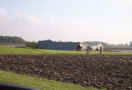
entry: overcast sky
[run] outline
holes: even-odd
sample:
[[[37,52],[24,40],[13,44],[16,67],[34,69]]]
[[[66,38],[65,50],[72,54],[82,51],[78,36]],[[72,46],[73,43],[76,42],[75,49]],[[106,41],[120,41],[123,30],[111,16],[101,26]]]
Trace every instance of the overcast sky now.
[[[20,36],[24,38],[26,40],[34,41],[50,39],[60,41],[102,41],[116,44],[119,43],[127,43],[132,40],[132,0],[0,0],[0,35]]]

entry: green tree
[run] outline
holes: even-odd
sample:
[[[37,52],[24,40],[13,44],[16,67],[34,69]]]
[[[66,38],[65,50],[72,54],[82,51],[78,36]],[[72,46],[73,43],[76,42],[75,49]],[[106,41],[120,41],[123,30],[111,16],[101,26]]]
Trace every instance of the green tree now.
[[[26,47],[34,48],[38,48],[38,43],[34,42],[26,42]]]
[[[24,43],[26,41],[20,37],[12,36],[0,36],[0,43]]]

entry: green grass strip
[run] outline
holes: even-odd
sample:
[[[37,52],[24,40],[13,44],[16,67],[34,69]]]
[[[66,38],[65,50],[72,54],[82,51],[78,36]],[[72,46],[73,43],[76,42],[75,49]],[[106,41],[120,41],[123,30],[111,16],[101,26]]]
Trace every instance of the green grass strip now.
[[[0,83],[11,83],[24,86],[32,87],[36,88],[40,88],[42,90],[107,90],[105,89],[97,89],[93,88],[83,87],[79,85],[71,84],[73,83],[68,83],[60,82],[52,80],[48,80],[43,78],[33,77],[25,75],[22,75],[11,72],[7,72],[0,70]]]

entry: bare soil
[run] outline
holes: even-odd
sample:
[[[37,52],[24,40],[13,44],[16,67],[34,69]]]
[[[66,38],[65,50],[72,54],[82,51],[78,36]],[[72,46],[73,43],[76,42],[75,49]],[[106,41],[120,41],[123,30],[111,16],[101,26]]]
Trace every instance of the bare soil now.
[[[132,56],[122,55],[123,56],[119,55],[0,55],[0,69],[8,71],[11,71],[19,73],[25,73],[27,74],[40,76],[48,79],[66,82],[70,82],[79,84],[85,86],[92,86],[98,88],[106,88],[109,90],[132,90]]]

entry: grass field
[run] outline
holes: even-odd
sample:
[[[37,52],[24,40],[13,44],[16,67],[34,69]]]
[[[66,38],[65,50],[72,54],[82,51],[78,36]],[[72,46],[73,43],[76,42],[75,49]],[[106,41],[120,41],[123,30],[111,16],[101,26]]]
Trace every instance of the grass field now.
[[[0,82],[14,83],[20,85],[22,85],[31,87],[40,88],[42,90],[99,90],[94,88],[83,87],[79,85],[77,85],[70,83],[64,83],[51,80],[44,79],[42,78],[32,77],[30,76],[17,74],[12,72],[8,72],[2,71],[0,69]],[[58,50],[60,51],[52,50],[45,50],[39,49],[23,48],[19,48],[7,46],[0,46],[0,54],[85,54],[85,52],[73,51],[64,51]],[[105,90],[103,89],[98,89],[101,90]]]
[[[83,87],[79,85],[77,85],[70,83],[64,83],[51,80],[43,79],[45,78],[32,77],[30,76],[17,74],[12,72],[8,72],[2,71],[0,69],[0,83],[11,83],[19,85],[31,87],[36,88],[40,88],[42,90],[107,90],[105,89],[97,89],[93,88]]]
[[[83,87],[79,85],[75,85],[71,83],[64,83],[51,80],[49,80],[42,78],[28,76],[24,75],[20,75],[12,72],[8,72],[2,71],[0,69],[0,82],[16,83],[16,84],[29,86],[31,87],[40,88],[42,90],[106,90],[104,89],[97,89],[93,88]],[[14,47],[8,46],[0,46],[0,54],[86,54],[86,52],[78,51],[69,51],[57,50],[53,50],[39,49],[23,48]],[[132,52],[103,52],[104,55],[132,55]],[[89,53],[93,55],[95,54],[99,54],[99,52],[93,51],[92,51]]]
[[[67,51],[65,50],[66,51],[62,50],[53,50],[39,49],[24,48],[13,47],[9,46],[0,46],[0,54],[86,54],[86,52],[82,51]],[[132,55],[132,52],[103,52],[104,55]],[[95,51],[91,51],[90,54],[99,54],[99,52]]]
[[[26,48],[22,48],[7,46],[0,46],[0,54],[85,54],[85,52],[75,51],[70,51],[56,50],[52,50],[40,49],[36,49]]]

